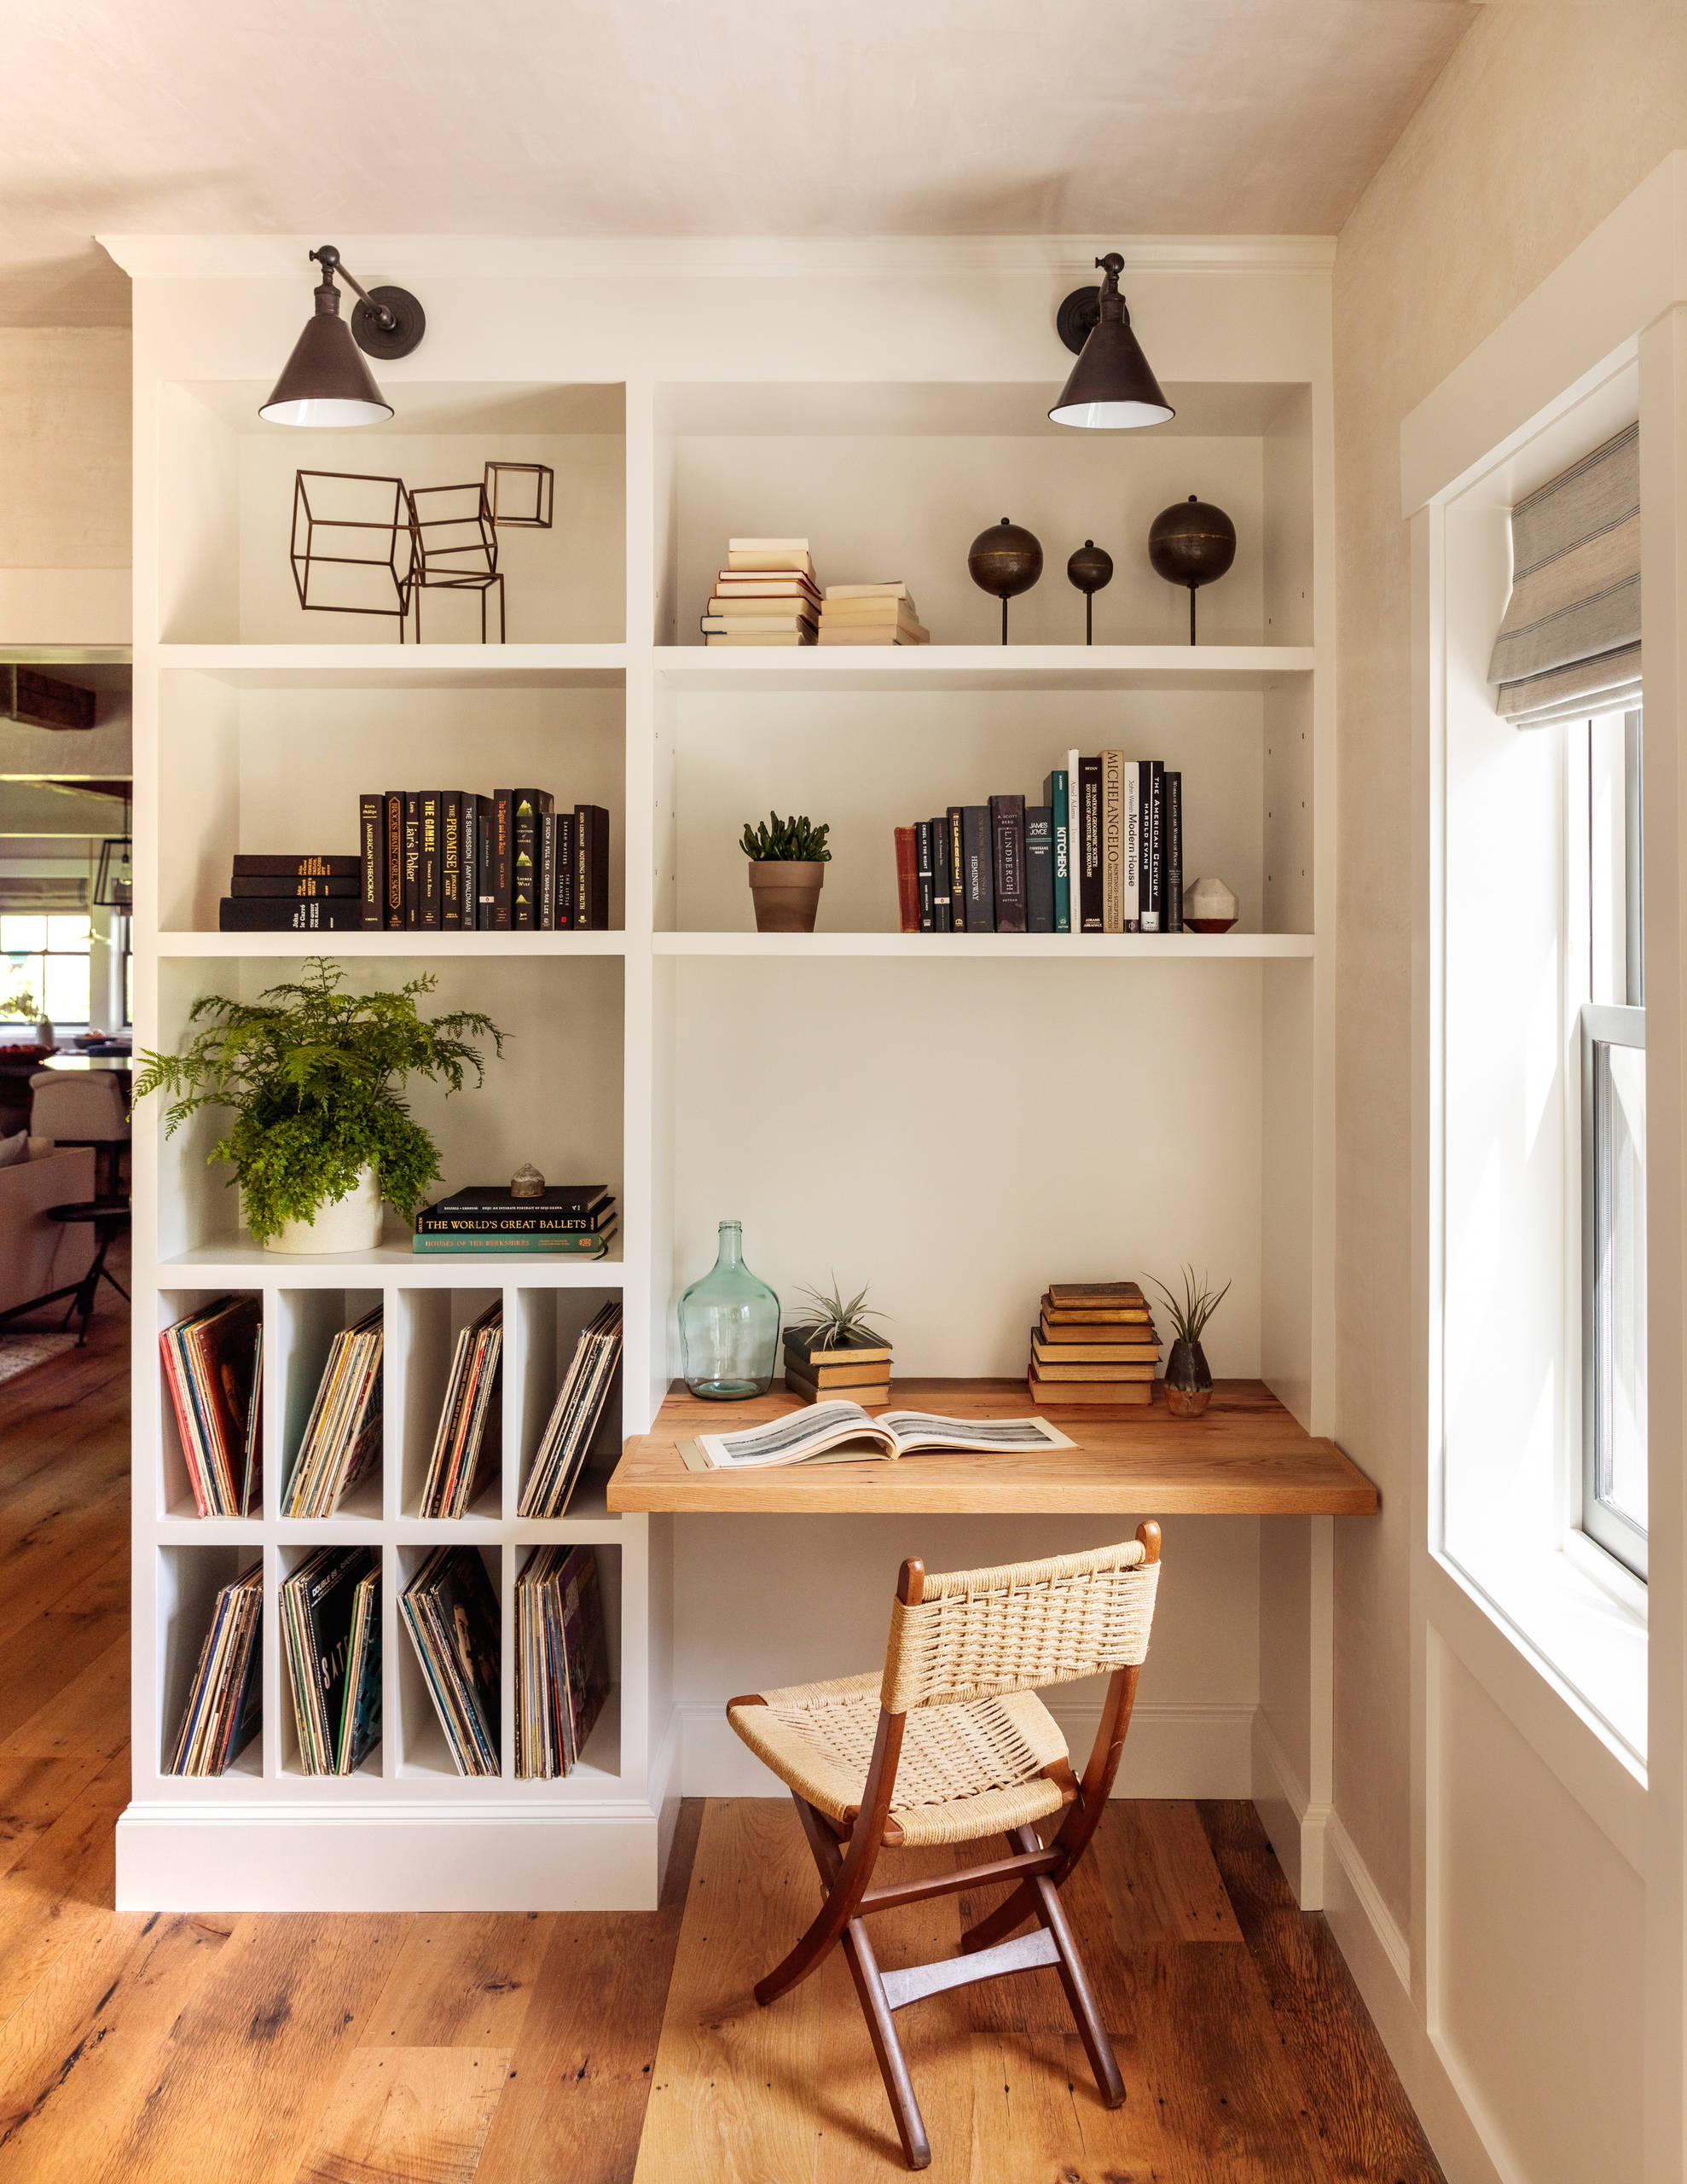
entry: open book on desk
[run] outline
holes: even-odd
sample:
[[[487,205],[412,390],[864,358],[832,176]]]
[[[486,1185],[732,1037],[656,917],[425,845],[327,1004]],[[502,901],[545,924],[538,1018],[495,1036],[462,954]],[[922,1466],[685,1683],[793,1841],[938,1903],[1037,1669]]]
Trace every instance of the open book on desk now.
[[[688,1469],[748,1469],[795,1464],[814,1460],[844,1461],[896,1457],[919,1450],[943,1449],[972,1453],[1031,1454],[1075,1446],[1068,1438],[1037,1417],[1011,1420],[969,1420],[902,1409],[889,1409],[874,1417],[856,1403],[839,1399],[817,1403],[757,1427],[721,1435],[704,1434],[680,1446]]]

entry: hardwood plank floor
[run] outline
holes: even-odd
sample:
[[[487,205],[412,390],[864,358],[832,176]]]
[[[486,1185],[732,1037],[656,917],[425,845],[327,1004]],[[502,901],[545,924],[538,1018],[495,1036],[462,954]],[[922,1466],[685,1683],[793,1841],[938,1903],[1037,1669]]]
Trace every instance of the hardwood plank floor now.
[[[112,1910],[112,1826],[127,1796],[127,1323],[102,1304],[88,1345],[0,1388],[0,2184],[856,2184],[901,2172],[890,2117],[842,1956],[768,2012],[749,1990],[811,1917],[818,1885],[788,1800],[747,1800],[684,1807],[662,1908],[654,1914],[333,1917],[119,1915]],[[941,2176],[1030,2184],[1441,2184],[1439,2172],[1323,1920],[1296,1911],[1250,1805],[1116,1803],[1065,1896],[1128,2085],[1123,2110],[1103,2109],[1052,1971],[944,1993],[898,2018]],[[886,1968],[948,1953],[984,1903],[947,1898],[875,1924]],[[884,1878],[957,1856],[929,1850],[885,1862]]]

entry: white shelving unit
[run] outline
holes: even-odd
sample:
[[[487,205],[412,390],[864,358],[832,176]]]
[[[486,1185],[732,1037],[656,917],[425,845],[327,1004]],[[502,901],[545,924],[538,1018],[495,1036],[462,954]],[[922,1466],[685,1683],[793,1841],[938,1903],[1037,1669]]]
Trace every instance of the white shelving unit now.
[[[1126,247],[1133,315],[1180,415],[1159,434],[1064,434],[1043,418],[1064,368],[1052,311],[1104,244],[742,247],[665,305],[651,284],[684,260],[509,241],[471,270],[449,239],[342,239],[348,263],[415,287],[429,311],[422,349],[378,373],[397,414],[373,432],[311,435],[263,426],[255,412],[310,305],[303,241],[114,238],[136,286],[136,1038],[173,1045],[201,995],[257,992],[308,953],[294,938],[213,930],[235,851],[352,848],[359,792],[399,784],[533,782],[611,810],[612,932],[578,935],[334,933],[320,944],[361,985],[432,973],[439,1004],[484,1007],[513,1037],[482,1091],[415,1105],[439,1140],[448,1185],[503,1176],[522,1160],[615,1188],[623,1221],[611,1263],[415,1258],[401,1223],[368,1256],[295,1261],[254,1247],[198,1126],[166,1142],[156,1111],[136,1121],[135,1793],[119,1829],[119,1902],[130,1908],[602,1908],[653,1903],[680,1792],[720,1786],[702,1722],[742,1658],[802,1671],[815,1637],[790,1602],[746,1629],[741,1528],[697,1540],[670,1518],[606,1514],[602,1481],[622,1435],[646,1428],[674,1371],[673,1304],[712,1254],[714,1220],[742,1214],[750,1261],[779,1287],[858,1266],[896,1312],[898,1368],[917,1374],[1023,1370],[1027,1315],[1053,1271],[1203,1262],[1237,1274],[1215,1367],[1265,1377],[1313,1432],[1330,1426],[1332,567],[1328,248],[1315,242]],[[1239,929],[1223,937],[905,937],[897,927],[891,826],[999,788],[1033,788],[1070,747],[1118,745],[1184,766],[1187,871],[1220,869],[1243,901]],[[429,595],[429,643],[399,647],[392,624],[298,610],[286,553],[296,466],[453,482],[497,455],[555,467],[556,530],[505,535],[509,644],[482,647]],[[275,1589],[299,1554],[322,1538],[368,1541],[385,1565],[385,1741],[352,1780],[304,1778],[281,1670]],[[555,1537],[600,1547],[611,1609],[617,1697],[576,1774],[549,1785],[511,1779],[513,1579],[530,1546]],[[729,532],[806,532],[824,579],[905,574],[939,643],[898,653],[708,651],[691,632]],[[228,1290],[262,1293],[266,1346],[267,1504],[250,1523],[195,1519],[157,1365],[157,1327]],[[480,1548],[504,1605],[503,1776],[484,1782],[453,1774],[397,1611],[397,1594],[429,1545],[451,1537]],[[280,1516],[281,1484],[331,1332],[379,1300],[387,1331],[385,1461],[356,1507],[316,1525]],[[227,1777],[182,1782],[159,1772],[216,1586],[261,1560],[266,1589],[263,1734]],[[496,1491],[457,1525],[411,1513],[452,1329],[501,1291],[507,1320],[502,1467]],[[519,1481],[579,1324],[614,1293],[627,1310],[621,1390],[575,1510],[555,1525],[518,1519]],[[1253,1525],[1261,1622],[1295,1631],[1292,1672],[1267,1671],[1255,1633],[1250,1705],[1314,1792],[1328,1691],[1314,1575],[1274,1563]],[[745,816],[775,804],[831,820],[834,854],[814,937],[757,935],[735,839]],[[1186,602],[1149,572],[1140,542],[1157,508],[1194,490],[1232,510],[1243,543],[1232,575],[1203,597],[1201,647],[1180,642]],[[1045,578],[1012,608],[1009,648],[965,572],[970,538],[1006,512],[1044,537]],[[1118,564],[1087,649],[1064,555],[1093,535]],[[1233,1536],[1215,1560],[1191,1537],[1184,1582],[1227,1595]],[[882,1571],[868,1555],[860,1584],[881,1623]]]

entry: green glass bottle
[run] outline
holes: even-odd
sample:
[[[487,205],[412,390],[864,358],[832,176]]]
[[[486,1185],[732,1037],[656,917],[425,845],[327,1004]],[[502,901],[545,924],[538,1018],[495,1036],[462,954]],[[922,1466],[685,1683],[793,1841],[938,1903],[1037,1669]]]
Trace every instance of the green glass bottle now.
[[[684,1292],[678,1311],[684,1378],[694,1396],[721,1400],[742,1400],[768,1392],[777,1357],[781,1307],[775,1293],[749,1270],[744,1263],[740,1223],[725,1220],[719,1224],[719,1251],[714,1268]]]

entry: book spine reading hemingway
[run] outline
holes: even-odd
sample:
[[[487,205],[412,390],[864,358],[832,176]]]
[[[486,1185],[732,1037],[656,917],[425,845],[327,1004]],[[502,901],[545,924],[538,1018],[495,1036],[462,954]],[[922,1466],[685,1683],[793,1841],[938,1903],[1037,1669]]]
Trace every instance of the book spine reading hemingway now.
[[[916,878],[917,883],[917,930],[928,933],[935,929],[933,855],[930,823],[927,820],[915,822]]]
[[[441,930],[460,930],[462,923],[461,792],[448,789],[441,794]]]
[[[1027,806],[1024,811],[1027,931],[1038,934],[1054,932],[1054,885],[1052,811],[1046,805]]]
[[[994,867],[995,930],[1005,932],[1024,932],[1027,929],[1027,901],[1025,862],[1024,797],[1018,795],[997,795],[989,799]]]
[[[403,874],[404,798],[401,791],[386,793],[384,799],[385,869],[384,924],[388,930],[404,930],[405,922]]]
[[[930,821],[932,841],[932,879],[934,930],[943,934],[954,930],[952,880],[947,818],[940,815]]]
[[[962,807],[962,829],[967,932],[992,932],[995,928],[994,857],[989,806],[986,804]]]
[[[363,793],[359,799],[359,831],[360,850],[359,898],[362,912],[360,922],[363,929],[380,930],[383,923],[384,909],[383,798],[380,793]]]

